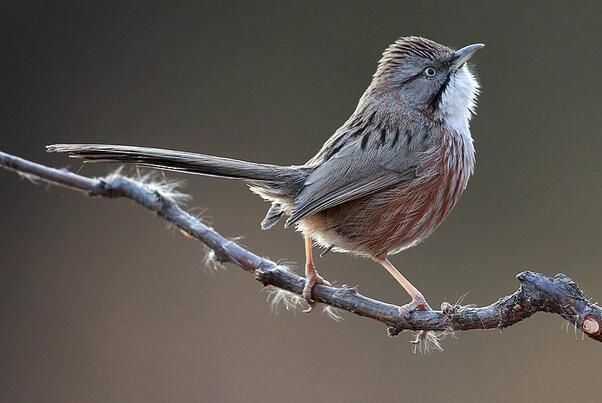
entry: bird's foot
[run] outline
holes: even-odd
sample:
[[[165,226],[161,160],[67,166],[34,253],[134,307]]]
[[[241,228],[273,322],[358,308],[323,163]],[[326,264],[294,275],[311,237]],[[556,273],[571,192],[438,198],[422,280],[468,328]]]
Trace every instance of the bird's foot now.
[[[413,311],[425,311],[432,310],[422,294],[418,294],[414,295],[411,302],[400,307],[399,309],[399,313],[403,318],[409,319]]]
[[[399,312],[402,317],[409,319],[413,311],[427,311],[432,310],[422,294],[418,294],[413,297],[411,302],[400,307]],[[415,339],[410,342],[413,344],[418,345],[422,342],[427,339],[428,331],[424,330],[418,332]]]
[[[312,298],[312,294],[313,288],[316,284],[323,284],[331,287],[331,283],[326,280],[321,276],[318,273],[313,267],[311,270],[307,270],[306,282],[302,292],[302,296],[305,300],[309,306],[304,312],[310,312],[315,304],[315,302]]]

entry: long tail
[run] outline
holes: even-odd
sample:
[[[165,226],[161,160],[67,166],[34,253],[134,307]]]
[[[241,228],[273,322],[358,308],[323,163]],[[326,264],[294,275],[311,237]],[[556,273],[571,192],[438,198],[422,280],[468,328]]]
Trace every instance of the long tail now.
[[[288,167],[266,164],[255,163],[227,158],[173,150],[132,146],[93,144],[55,144],[46,146],[47,152],[59,152],[68,153],[70,157],[78,158],[88,161],[134,163],[159,169],[205,175],[232,178],[278,184],[284,184],[298,181],[302,179],[303,173],[300,167]]]

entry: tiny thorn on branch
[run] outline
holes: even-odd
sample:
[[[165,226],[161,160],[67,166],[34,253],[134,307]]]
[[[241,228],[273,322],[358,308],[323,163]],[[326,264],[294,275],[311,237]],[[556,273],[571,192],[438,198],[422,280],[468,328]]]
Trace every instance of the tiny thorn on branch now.
[[[352,288],[327,286],[320,283],[314,287],[313,296],[316,301],[343,310],[379,321],[386,325],[389,335],[394,336],[405,330],[456,331],[503,328],[514,325],[538,312],[545,312],[559,315],[581,330],[583,334],[597,341],[602,341],[602,309],[588,301],[580,288],[567,276],[559,274],[552,278],[536,272],[526,271],[517,275],[520,285],[517,291],[487,306],[481,307],[466,306],[444,302],[439,311],[415,311],[407,318],[398,315],[398,306],[364,296]],[[115,198],[127,198],[146,208],[192,237],[200,241],[213,251],[218,261],[232,263],[247,271],[254,273],[257,280],[265,286],[272,286],[298,295],[302,293],[305,282],[304,278],[242,247],[236,242],[226,238],[180,207],[174,197],[170,197],[170,193],[142,181],[115,174],[102,179],[90,178],[67,171],[44,166],[0,151],[0,166],[23,175],[82,192],[92,197]]]

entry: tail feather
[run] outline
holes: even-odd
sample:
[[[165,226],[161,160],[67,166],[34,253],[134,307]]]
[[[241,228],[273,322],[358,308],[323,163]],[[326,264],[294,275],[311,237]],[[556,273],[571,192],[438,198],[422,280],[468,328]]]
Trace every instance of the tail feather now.
[[[261,228],[264,230],[268,229],[272,227],[277,223],[284,213],[281,203],[273,202],[264,219],[261,223]]]
[[[250,181],[269,182],[276,184],[294,183],[302,179],[303,173],[300,167],[288,167],[266,164],[255,163],[227,158],[201,154],[163,149],[132,146],[93,144],[54,144],[46,147],[48,152],[58,152],[67,153],[71,157],[78,158],[88,161],[134,163],[161,169],[196,174],[241,179]]]

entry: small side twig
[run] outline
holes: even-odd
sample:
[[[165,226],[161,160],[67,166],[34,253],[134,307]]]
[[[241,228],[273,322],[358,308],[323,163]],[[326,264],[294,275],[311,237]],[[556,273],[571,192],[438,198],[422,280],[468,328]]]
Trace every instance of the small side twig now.
[[[355,289],[333,287],[317,284],[312,295],[319,302],[362,316],[386,323],[390,335],[396,335],[403,330],[462,331],[477,329],[505,328],[529,317],[537,312],[547,312],[559,315],[577,327],[587,336],[598,341],[602,341],[602,309],[588,301],[579,287],[569,278],[561,273],[552,278],[539,273],[527,271],[516,276],[521,284],[517,291],[485,307],[470,307],[445,303],[437,311],[415,311],[407,318],[398,314],[398,306],[360,295]],[[56,169],[0,152],[0,166],[13,171],[86,193],[91,197],[128,198],[173,224],[190,236],[200,241],[213,250],[219,261],[232,263],[255,274],[256,279],[265,285],[270,285],[300,295],[306,282],[304,278],[279,266],[273,262],[257,255],[221,235],[184,210],[168,195],[141,182],[119,175],[114,175],[104,178],[89,178],[69,171]]]

